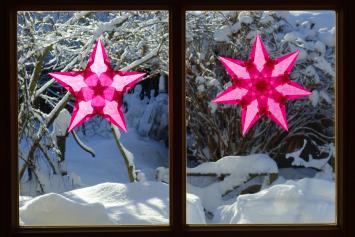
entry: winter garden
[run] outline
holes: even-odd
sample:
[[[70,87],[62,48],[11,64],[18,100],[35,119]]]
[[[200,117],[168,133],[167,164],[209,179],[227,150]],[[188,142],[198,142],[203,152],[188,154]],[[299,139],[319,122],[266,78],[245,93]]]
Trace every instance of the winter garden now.
[[[168,11],[119,11],[115,12],[18,12],[17,44],[18,48],[18,126],[19,221],[21,226],[114,225],[118,224],[151,225],[169,224],[168,89]],[[207,11],[186,12],[186,96],[187,190],[187,224],[263,224],[336,223],[336,215],[335,78],[335,13],[328,11],[299,12],[295,11]],[[276,58],[296,50],[301,50],[289,77],[313,93],[309,96],[287,102],[286,106],[289,131],[285,131],[264,116],[243,136],[241,132],[241,114],[239,105],[214,104],[210,101],[231,84],[230,77],[217,57],[224,56],[247,61],[256,33],[260,35],[271,57]],[[123,132],[98,115],[69,133],[67,129],[72,115],[75,98],[47,74],[54,71],[81,71],[85,69],[97,38],[101,38],[113,70],[146,72],[145,77],[123,96],[123,110],[128,132]]]

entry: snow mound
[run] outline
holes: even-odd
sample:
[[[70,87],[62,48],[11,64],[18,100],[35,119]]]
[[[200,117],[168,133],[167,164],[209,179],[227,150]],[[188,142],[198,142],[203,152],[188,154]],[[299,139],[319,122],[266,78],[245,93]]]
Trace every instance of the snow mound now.
[[[192,224],[206,224],[205,214],[203,209],[202,204],[198,196],[191,194],[187,193],[186,199],[187,199],[187,223]]]
[[[283,184],[275,185],[254,194],[250,194],[240,195],[234,203],[230,205],[225,205],[218,208],[217,215],[215,221],[219,223],[240,224],[293,223],[335,223],[335,186],[334,182],[312,178],[306,178],[296,181],[290,180]]]
[[[240,175],[247,175],[251,173],[255,174],[266,173],[278,173],[278,168],[276,162],[267,155],[265,154],[254,154],[246,156],[229,156],[223,157],[215,162],[209,162],[203,163],[198,166],[194,168],[187,168],[187,173],[213,173],[217,174],[230,173],[237,173]]]
[[[217,176],[227,175],[223,179],[223,181],[213,183],[205,187],[201,187],[190,183],[187,184],[187,191],[198,196],[201,200],[203,207],[209,212],[213,212],[223,202],[222,197],[239,187],[242,188],[245,183],[250,179],[250,175],[258,175],[275,174],[279,172],[275,161],[265,154],[252,154],[254,155],[242,156],[226,156],[215,162],[209,162],[203,163],[194,168],[187,168],[187,174],[207,175],[214,174]]]
[[[117,183],[104,183],[89,187],[74,190],[60,194],[52,193],[39,196],[32,199],[25,197],[21,198],[23,204],[20,208],[20,221],[21,225],[54,226],[77,225],[92,225],[133,224],[137,225],[158,224],[169,224],[169,190],[168,185],[161,182],[140,182],[127,184]],[[205,223],[205,218],[202,206],[199,198],[189,193],[187,197],[188,214],[187,219],[193,223]]]
[[[87,204],[83,203],[79,203],[69,199],[59,194],[54,193],[50,193],[35,198],[31,200],[22,207],[20,209],[20,223],[27,225],[79,225],[88,224],[86,225],[95,224],[113,224],[106,212],[105,208],[102,204],[98,203]]]
[[[74,190],[60,194],[56,194],[52,193],[39,196],[27,202],[20,209],[20,218],[23,225],[79,225],[106,224],[168,224],[168,212],[169,208],[168,195],[168,185],[160,182],[146,182],[144,183],[130,183],[126,184],[116,183],[104,183],[89,187]]]

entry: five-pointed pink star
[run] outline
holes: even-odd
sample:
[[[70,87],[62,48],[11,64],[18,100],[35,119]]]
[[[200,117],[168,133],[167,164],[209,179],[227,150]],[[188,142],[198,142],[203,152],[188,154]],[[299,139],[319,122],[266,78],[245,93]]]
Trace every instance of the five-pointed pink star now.
[[[127,129],[122,110],[122,98],[123,94],[133,87],[146,73],[136,72],[114,71],[111,66],[109,60],[102,43],[101,39],[99,37],[89,59],[86,69],[83,71],[61,72],[52,72],[48,74],[71,93],[76,99],[70,123],[68,128],[68,132],[85,122],[96,115],[100,115],[127,133]]]
[[[219,94],[212,102],[220,104],[240,104],[242,108],[242,132],[244,136],[262,115],[266,115],[272,120],[288,132],[288,126],[286,116],[285,105],[286,101],[310,95],[310,92],[298,84],[290,80],[289,75],[300,51],[296,51],[273,60],[269,56],[259,35],[257,35],[252,48],[248,61],[244,62],[239,60],[223,57],[219,57],[219,59],[225,67],[232,80],[232,85]]]

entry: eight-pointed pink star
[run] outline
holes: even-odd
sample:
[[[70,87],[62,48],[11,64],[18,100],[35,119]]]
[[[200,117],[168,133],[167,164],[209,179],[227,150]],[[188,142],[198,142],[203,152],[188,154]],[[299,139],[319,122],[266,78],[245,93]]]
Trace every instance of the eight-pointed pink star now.
[[[111,66],[109,60],[102,43],[101,39],[99,37],[89,59],[87,66],[84,71],[60,72],[52,72],[48,74],[71,93],[76,99],[70,123],[68,128],[68,132],[85,122],[96,115],[100,115],[127,133],[127,129],[122,110],[122,98],[123,94],[133,87],[146,73],[136,72],[114,71]]]
[[[296,51],[273,60],[269,56],[259,35],[257,35],[252,48],[248,61],[244,62],[239,60],[223,57],[219,57],[219,59],[225,67],[232,80],[232,85],[219,94],[212,102],[223,104],[240,104],[242,108],[242,132],[244,136],[262,115],[266,115],[288,132],[288,126],[286,116],[285,105],[286,101],[310,95],[310,92],[298,84],[290,80],[289,75],[300,51]]]

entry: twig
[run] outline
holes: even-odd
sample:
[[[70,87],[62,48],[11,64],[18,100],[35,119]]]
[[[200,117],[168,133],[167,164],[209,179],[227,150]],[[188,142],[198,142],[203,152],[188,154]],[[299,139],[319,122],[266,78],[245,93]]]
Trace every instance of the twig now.
[[[32,145],[30,147],[27,157],[26,161],[29,161],[33,159],[34,154],[40,143],[40,141],[45,133],[45,130],[46,132],[48,126],[52,123],[54,119],[65,106],[68,101],[69,101],[71,94],[68,92],[58,103],[53,109],[47,116],[46,118],[46,122],[42,125],[33,139]],[[26,162],[23,166],[20,171],[20,179],[21,179],[24,173],[28,163]]]
[[[114,138],[119,149],[124,159],[125,163],[127,169],[130,182],[135,182],[136,180],[135,168],[133,162],[133,161],[134,160],[130,161],[126,153],[127,151],[121,143],[120,140],[120,134],[119,130],[115,126],[111,124],[111,127]],[[131,155],[133,155],[132,153]]]
[[[73,129],[72,133],[75,140],[82,149],[87,152],[91,154],[92,157],[95,157],[95,151],[90,147],[82,142],[75,131]]]
[[[49,157],[47,153],[47,149],[42,146],[44,145],[40,144],[39,147],[40,150],[43,154],[47,161],[51,167],[54,174],[59,174],[60,172],[58,168],[54,163],[53,165],[53,162],[50,157]]]

